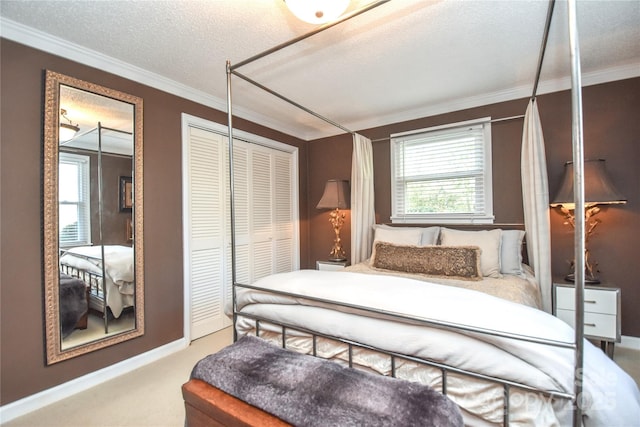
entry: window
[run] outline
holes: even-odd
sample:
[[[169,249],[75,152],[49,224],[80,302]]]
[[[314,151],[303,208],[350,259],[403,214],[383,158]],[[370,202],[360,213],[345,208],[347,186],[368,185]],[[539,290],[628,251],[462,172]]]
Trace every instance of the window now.
[[[90,160],[88,156],[60,152],[59,157],[59,240],[61,248],[82,245],[91,244],[90,221]]]
[[[493,223],[491,155],[491,127],[490,118],[476,120],[397,134],[391,136],[392,217],[392,222],[405,223]]]

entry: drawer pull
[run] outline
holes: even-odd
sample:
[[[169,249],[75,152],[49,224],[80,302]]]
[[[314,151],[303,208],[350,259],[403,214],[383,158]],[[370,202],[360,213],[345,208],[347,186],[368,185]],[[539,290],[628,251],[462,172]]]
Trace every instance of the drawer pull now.
[[[596,304],[596,301],[594,300],[584,300],[585,303]]]
[[[591,327],[596,327],[596,324],[594,323],[586,323],[583,325]]]

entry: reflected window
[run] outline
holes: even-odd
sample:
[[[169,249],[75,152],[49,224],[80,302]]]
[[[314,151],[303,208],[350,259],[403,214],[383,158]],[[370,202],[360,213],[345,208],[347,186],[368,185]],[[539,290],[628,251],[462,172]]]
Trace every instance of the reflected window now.
[[[88,156],[61,152],[59,156],[59,243],[61,248],[75,246],[86,245],[90,244],[90,160]]]

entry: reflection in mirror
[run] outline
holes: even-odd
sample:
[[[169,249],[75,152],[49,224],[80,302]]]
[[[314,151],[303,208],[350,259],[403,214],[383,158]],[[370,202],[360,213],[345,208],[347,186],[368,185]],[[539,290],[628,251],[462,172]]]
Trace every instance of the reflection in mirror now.
[[[133,338],[144,333],[144,310],[142,208],[142,99],[57,73],[46,71],[44,195],[44,235],[47,360],[50,364]]]

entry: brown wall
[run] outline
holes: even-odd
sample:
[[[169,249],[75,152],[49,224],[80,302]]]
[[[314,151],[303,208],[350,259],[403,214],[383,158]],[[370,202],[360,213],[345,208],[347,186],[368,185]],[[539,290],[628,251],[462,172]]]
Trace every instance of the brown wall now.
[[[583,88],[585,158],[606,158],[607,168],[615,185],[629,199],[626,205],[604,208],[599,215],[602,222],[590,243],[591,256],[599,263],[602,280],[622,289],[622,334],[640,337],[640,317],[635,306],[640,299],[640,287],[636,283],[640,273],[636,246],[640,238],[640,148],[637,136],[640,132],[640,78]],[[352,140],[349,135],[339,136],[309,142],[309,195],[310,241],[314,243],[309,251],[312,261],[326,259],[332,244],[332,232],[329,226],[327,213],[315,210],[315,205],[321,197],[325,180],[332,178],[350,179]],[[494,213],[496,223],[524,223],[520,174],[520,154],[523,119],[492,123],[492,140]],[[553,198],[562,178],[564,162],[571,159],[571,129],[570,92],[565,91],[537,97],[545,140],[550,192]],[[360,131],[371,139],[385,138],[394,133],[489,116],[496,118],[510,117],[524,114],[529,99],[522,99]],[[390,151],[388,141],[373,142],[375,178],[375,206],[377,222],[389,222],[391,211]],[[552,269],[554,277],[562,278],[569,270],[568,260],[573,259],[573,233],[556,211],[551,211]],[[342,238],[348,253],[350,248],[349,227],[344,226]]]
[[[0,170],[1,198],[0,311],[1,315],[0,338],[1,374],[0,394],[3,405],[121,361],[179,339],[183,336],[183,292],[181,182],[181,112],[226,124],[226,114],[181,98],[114,75],[2,39],[1,44],[1,166]],[[43,75],[45,68],[141,97],[144,101],[145,305],[145,336],[50,366],[45,366],[42,254],[42,217]],[[306,142],[238,119],[233,123],[238,128],[299,147],[300,177],[301,256],[303,267],[308,258],[306,170],[307,157]]]

